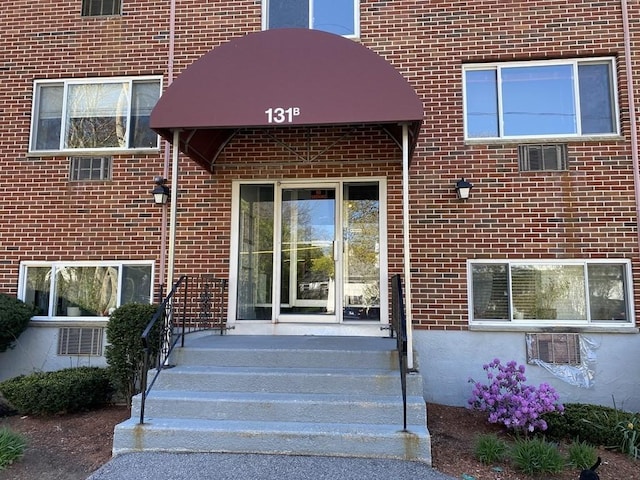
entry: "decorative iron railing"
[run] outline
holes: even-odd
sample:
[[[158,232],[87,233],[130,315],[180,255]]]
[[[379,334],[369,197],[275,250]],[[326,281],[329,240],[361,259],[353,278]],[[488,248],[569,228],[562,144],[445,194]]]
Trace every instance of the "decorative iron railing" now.
[[[198,331],[206,330],[219,329],[222,336],[226,328],[226,323],[224,319],[224,304],[227,281],[210,275],[202,275],[190,276],[182,275],[174,285],[171,291],[159,306],[154,315],[146,327],[141,337],[143,348],[143,363],[140,375],[141,396],[140,417],[140,424],[144,424],[145,405],[146,399],[161,371],[169,366],[169,357],[179,340],[184,347],[186,334]],[[149,383],[148,379],[148,373],[153,363],[156,372]]]
[[[397,274],[392,277],[392,304],[391,327],[391,335],[395,336],[399,361],[399,367],[401,379],[401,383],[403,404],[403,420],[404,430],[407,431],[407,374],[408,370],[407,355],[407,330],[404,303],[401,276]]]

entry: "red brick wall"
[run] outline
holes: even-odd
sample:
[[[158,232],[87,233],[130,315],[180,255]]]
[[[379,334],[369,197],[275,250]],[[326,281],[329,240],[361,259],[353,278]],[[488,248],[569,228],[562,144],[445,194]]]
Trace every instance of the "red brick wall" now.
[[[361,0],[361,43],[386,57],[412,84],[424,101],[425,119],[411,167],[411,257],[413,269],[414,320],[420,328],[465,329],[467,324],[466,259],[476,258],[632,258],[636,285],[640,285],[637,227],[620,1],[565,1],[455,2],[412,0]],[[149,200],[153,176],[163,173],[164,153],[114,156],[113,181],[68,183],[68,158],[27,156],[33,84],[34,79],[163,74],[166,80],[169,39],[169,1],[125,1],[122,17],[80,18],[80,0],[59,2],[15,0],[2,12],[3,54],[0,58],[2,85],[0,92],[0,163],[2,167],[0,209],[0,291],[15,293],[20,260],[158,259],[161,213]],[[473,145],[463,142],[462,64],[472,62],[610,56],[617,57],[622,137],[603,142],[569,142],[569,171],[536,173],[518,171],[516,144]],[[176,274],[205,271],[227,276],[229,259],[231,180],[242,178],[328,178],[371,175],[388,177],[390,273],[402,271],[401,152],[381,132],[361,129],[312,162],[301,161],[260,132],[248,132],[233,139],[210,174],[186,158],[181,160]],[[175,75],[219,43],[261,28],[260,0],[236,0],[208,2],[180,0],[176,1]],[[341,129],[311,129],[314,150],[342,135]],[[470,201],[462,203],[455,199],[454,184],[462,175],[474,184]],[[640,1],[629,1],[635,46],[640,38]],[[293,145],[306,141],[307,131],[278,131]],[[637,72],[640,61],[637,46],[632,61]]]

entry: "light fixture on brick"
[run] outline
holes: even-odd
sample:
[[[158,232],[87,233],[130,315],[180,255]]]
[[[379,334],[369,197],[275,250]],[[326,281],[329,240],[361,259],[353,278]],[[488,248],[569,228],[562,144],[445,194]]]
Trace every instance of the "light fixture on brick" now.
[[[458,198],[466,201],[469,197],[471,188],[474,186],[470,183],[463,177],[456,184],[455,188]]]
[[[154,179],[155,186],[151,193],[152,193],[154,200],[155,205],[165,205],[169,201],[170,195],[170,189],[166,184],[167,180],[161,176],[155,176]]]

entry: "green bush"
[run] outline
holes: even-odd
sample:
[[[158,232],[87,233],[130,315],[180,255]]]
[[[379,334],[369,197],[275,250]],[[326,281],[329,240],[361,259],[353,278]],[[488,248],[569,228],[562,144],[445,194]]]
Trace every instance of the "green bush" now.
[[[476,439],[474,450],[475,457],[485,465],[491,465],[502,462],[506,455],[508,448],[506,443],[493,434],[487,434],[481,435]]]
[[[113,312],[107,326],[107,345],[105,353],[112,382],[118,393],[124,397],[129,407],[131,403],[131,398],[140,391],[140,375],[142,371],[144,359],[144,351],[141,336],[156,311],[158,307],[154,305],[134,303],[130,303],[120,307]],[[159,319],[150,337],[150,352],[153,357],[157,354],[163,319]]]
[[[5,428],[0,428],[0,472],[22,456],[27,444],[25,439],[19,434],[11,431]]]
[[[50,372],[40,372],[28,375],[23,375],[4,381],[0,383],[0,391],[13,408],[23,415],[49,415],[61,413],[68,413],[91,409],[107,404],[111,400],[112,390],[107,369],[96,367],[79,367]]]
[[[4,352],[8,349],[13,347],[13,344],[21,334],[27,327],[29,321],[35,313],[35,308],[27,304],[16,298],[0,292],[0,352]]]
[[[556,444],[551,443],[540,437],[517,439],[511,451],[511,457],[516,467],[523,472],[529,475],[544,473],[557,473],[563,470],[565,466],[565,461]]]
[[[585,441],[593,445],[615,448],[620,448],[624,441],[623,433],[618,426],[623,422],[628,423],[632,420],[633,414],[609,407],[597,405],[568,403],[564,405],[564,410],[563,414],[552,413],[543,415],[549,427],[545,433],[548,437],[556,439],[576,439],[580,441]]]
[[[568,456],[569,464],[578,469],[587,469],[591,466],[594,465],[597,459],[597,453],[595,447],[583,441],[575,441],[568,446]]]

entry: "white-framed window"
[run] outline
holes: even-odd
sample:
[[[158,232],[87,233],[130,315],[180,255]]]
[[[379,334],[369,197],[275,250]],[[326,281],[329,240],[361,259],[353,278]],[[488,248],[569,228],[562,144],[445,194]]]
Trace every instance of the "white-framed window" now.
[[[150,114],[160,95],[161,77],[137,77],[135,78],[107,78],[52,80],[37,80],[34,84],[34,94],[31,129],[30,152],[108,152],[158,148],[158,135],[149,128]]]
[[[619,135],[617,91],[614,58],[600,58],[545,61],[513,62],[490,64],[468,64],[463,66],[463,82],[465,138],[469,140],[479,139],[560,138]]]
[[[263,30],[279,28],[306,28],[324,31],[347,37],[359,37],[359,0],[262,0],[263,20]]]
[[[121,0],[82,0],[82,16],[102,16],[121,15]]]
[[[469,316],[470,324],[506,324],[530,326],[600,326],[605,327],[634,325],[634,313],[631,280],[631,265],[629,260],[592,260],[468,260]]]
[[[153,261],[147,261],[53,262],[37,262],[27,261],[20,264],[19,291],[19,298],[26,303],[34,305],[37,309],[35,320],[80,318],[84,320],[108,317],[113,310],[126,303],[151,303],[153,283]]]

